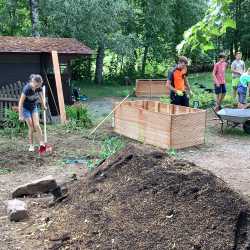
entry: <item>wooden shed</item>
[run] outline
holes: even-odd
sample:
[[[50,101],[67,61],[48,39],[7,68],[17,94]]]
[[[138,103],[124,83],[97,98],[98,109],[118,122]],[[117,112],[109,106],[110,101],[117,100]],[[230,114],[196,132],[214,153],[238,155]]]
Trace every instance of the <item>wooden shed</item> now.
[[[90,58],[92,53],[91,49],[75,39],[70,38],[30,37],[20,37],[0,36],[0,89],[4,86],[19,82],[26,82],[28,79],[30,74],[41,74],[48,88],[48,97],[49,104],[52,115],[56,116],[62,113],[60,100],[58,100],[58,96],[60,96],[60,84],[63,94],[63,101],[67,105],[72,104],[72,95],[70,87],[70,80],[71,76],[69,68],[70,61],[79,57],[83,57],[90,61]]]

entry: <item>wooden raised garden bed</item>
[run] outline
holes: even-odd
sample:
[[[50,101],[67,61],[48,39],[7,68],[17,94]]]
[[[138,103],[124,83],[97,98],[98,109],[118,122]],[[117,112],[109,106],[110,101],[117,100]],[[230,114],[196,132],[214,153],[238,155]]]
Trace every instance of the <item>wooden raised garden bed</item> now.
[[[203,144],[205,139],[206,115],[206,111],[204,110],[166,104],[155,101],[129,101],[120,105],[116,110],[114,114],[114,131],[120,134],[139,141],[166,149],[172,148],[177,149]]]
[[[165,95],[169,95],[169,90],[166,86],[166,79],[137,79],[136,82],[136,93],[135,93],[137,97],[160,97]]]

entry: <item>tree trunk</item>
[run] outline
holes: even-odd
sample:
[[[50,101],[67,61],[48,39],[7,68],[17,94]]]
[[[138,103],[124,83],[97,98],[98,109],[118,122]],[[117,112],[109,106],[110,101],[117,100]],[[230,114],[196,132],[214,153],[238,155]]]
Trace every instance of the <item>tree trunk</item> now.
[[[145,71],[147,59],[148,51],[148,46],[145,46],[145,47],[142,60],[142,66],[141,73],[143,77],[145,75]]]
[[[241,2],[240,0],[236,0],[235,3],[235,19],[236,25],[234,40],[234,44],[235,52],[239,51],[240,43],[240,18],[241,6]]]
[[[38,4],[38,0],[29,0],[31,14],[32,28],[32,36],[36,37],[40,37],[39,28],[39,19]]]
[[[90,57],[86,60],[88,60],[88,79],[91,80],[91,57]]]
[[[103,82],[103,67],[104,55],[105,49],[103,44],[99,44],[98,50],[97,52],[96,65],[95,78],[95,82],[98,84],[102,84]]]

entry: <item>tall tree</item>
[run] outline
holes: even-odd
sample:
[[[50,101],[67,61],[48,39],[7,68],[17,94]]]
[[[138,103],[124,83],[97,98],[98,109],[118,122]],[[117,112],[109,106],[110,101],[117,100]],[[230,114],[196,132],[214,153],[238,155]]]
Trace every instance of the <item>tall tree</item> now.
[[[136,14],[134,23],[136,24],[135,31],[138,35],[141,46],[141,52],[142,56],[141,63],[141,74],[144,75],[147,62],[150,54],[154,55],[161,51],[163,55],[165,51],[165,44],[171,42],[170,38],[173,34],[173,24],[170,12],[171,1],[159,0],[137,0],[135,1],[130,1],[130,4],[132,4],[132,7],[136,9]]]
[[[115,34],[121,32],[121,23],[129,10],[129,6],[127,5],[125,0],[56,0],[42,0],[41,5],[42,14],[41,21],[43,24],[43,29],[46,34],[51,34],[69,37],[74,37],[86,43],[91,47],[97,49],[96,66],[95,78],[97,83],[102,83],[103,79],[103,62],[105,54],[105,50],[111,48],[117,44],[114,41]]]
[[[29,14],[29,7],[27,3],[27,0],[0,0],[0,34],[3,35],[29,35],[31,30],[31,24]]]
[[[31,14],[32,30],[32,35],[35,37],[40,37],[39,26],[39,15],[38,4],[38,0],[29,0],[30,10]]]
[[[212,40],[215,38],[221,37],[226,34],[229,28],[236,29],[236,23],[233,16],[231,10],[230,12],[230,7],[234,0],[212,0],[204,18],[196,24],[187,30],[184,34],[184,40],[178,45],[177,49],[179,53],[185,51],[191,47],[191,49],[198,48],[202,50],[202,51],[206,51],[215,49],[215,45]]]

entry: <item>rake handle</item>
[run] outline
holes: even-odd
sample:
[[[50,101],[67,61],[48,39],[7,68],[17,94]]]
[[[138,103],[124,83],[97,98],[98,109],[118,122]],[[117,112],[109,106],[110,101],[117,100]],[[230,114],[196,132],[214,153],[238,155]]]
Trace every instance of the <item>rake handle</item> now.
[[[44,143],[47,143],[47,136],[46,121],[46,111],[44,108],[43,114],[44,128]],[[45,103],[46,97],[46,90],[44,85],[43,88],[43,97]]]
[[[90,136],[100,127],[111,114],[113,114],[114,110],[115,112],[117,108],[131,95],[127,95],[117,106],[116,104],[116,107],[103,119],[96,127],[89,135]]]

